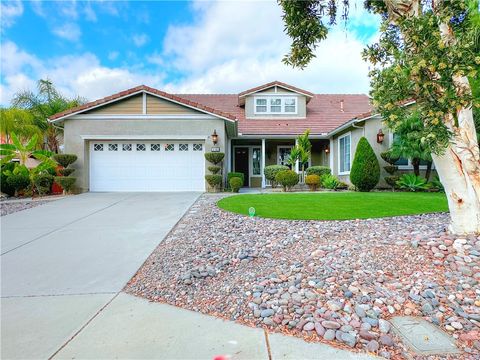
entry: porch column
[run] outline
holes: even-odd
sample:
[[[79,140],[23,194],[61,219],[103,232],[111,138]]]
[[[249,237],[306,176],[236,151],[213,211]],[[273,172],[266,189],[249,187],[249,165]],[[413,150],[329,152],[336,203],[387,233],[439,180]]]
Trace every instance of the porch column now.
[[[262,138],[261,153],[261,168],[262,184],[262,188],[265,188],[266,186],[266,182],[264,173],[265,163],[265,155],[266,151],[265,146],[265,140],[266,139]]]
[[[233,171],[231,170],[232,166],[232,154],[231,139],[229,138],[227,138],[227,145],[226,153],[227,157],[226,162],[227,160],[227,167],[226,165],[227,171],[227,173]]]
[[[333,169],[334,162],[334,158],[333,153],[334,149],[333,148],[334,144],[333,142],[333,138],[330,138],[329,148],[330,150],[328,155],[329,157],[329,164],[331,171],[332,174],[334,174],[334,167]]]
[[[298,175],[299,171],[299,159],[297,159],[295,163],[295,171]],[[298,140],[296,137],[295,142],[295,148],[298,144]]]

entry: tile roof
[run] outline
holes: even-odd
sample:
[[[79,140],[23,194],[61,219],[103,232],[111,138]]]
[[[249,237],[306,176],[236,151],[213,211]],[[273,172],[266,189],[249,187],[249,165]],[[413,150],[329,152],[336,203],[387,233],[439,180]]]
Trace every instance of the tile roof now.
[[[201,103],[222,111],[227,112],[235,116],[238,120],[238,132],[244,135],[254,135],[258,134],[273,135],[284,135],[301,134],[307,129],[311,129],[311,134],[321,134],[329,132],[352,119],[372,110],[369,97],[363,94],[314,94],[311,100],[307,105],[307,117],[303,119],[296,118],[288,119],[283,118],[279,119],[246,119],[243,107],[238,106],[238,94],[181,94],[182,98]],[[343,99],[343,112],[340,104]]]

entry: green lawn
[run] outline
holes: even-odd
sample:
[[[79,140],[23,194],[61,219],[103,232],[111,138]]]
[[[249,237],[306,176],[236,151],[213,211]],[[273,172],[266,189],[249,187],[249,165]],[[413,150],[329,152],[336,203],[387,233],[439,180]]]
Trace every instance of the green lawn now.
[[[370,193],[348,192],[332,193],[282,193],[237,195],[221,199],[218,203],[219,208],[242,214],[247,214],[250,207],[255,207],[257,216],[269,218],[288,219],[323,220],[342,220],[362,218],[371,218],[448,211],[447,201],[444,193],[438,193],[374,192]]]

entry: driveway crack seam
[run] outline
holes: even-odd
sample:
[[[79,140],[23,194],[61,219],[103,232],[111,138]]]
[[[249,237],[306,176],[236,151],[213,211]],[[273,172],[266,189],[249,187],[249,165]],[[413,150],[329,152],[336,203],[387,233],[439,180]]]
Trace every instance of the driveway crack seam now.
[[[54,297],[69,296],[73,296],[94,295],[112,295],[117,293],[115,292],[93,292],[91,293],[72,293],[52,294],[42,294],[34,295],[36,294],[30,295],[18,295],[2,296],[0,297],[1,299],[20,298],[24,298],[45,297]]]
[[[91,213],[80,218],[74,220],[66,224],[47,233],[41,235],[27,242],[0,254],[0,256],[2,256],[22,247],[40,239],[51,234],[64,228],[79,221],[83,220],[91,216],[109,208],[116,205],[121,202],[137,195],[135,194],[128,197],[122,199],[103,208],[97,210]]]
[[[269,360],[272,360],[272,357],[270,345],[268,335],[268,333],[266,329],[264,329],[264,333],[266,345],[268,357]]]
[[[120,291],[119,291],[101,308],[77,331],[76,331],[74,335],[69,338],[64,344],[49,357],[48,360],[50,360],[54,357],[64,348],[81,332],[110,304],[120,293]]]

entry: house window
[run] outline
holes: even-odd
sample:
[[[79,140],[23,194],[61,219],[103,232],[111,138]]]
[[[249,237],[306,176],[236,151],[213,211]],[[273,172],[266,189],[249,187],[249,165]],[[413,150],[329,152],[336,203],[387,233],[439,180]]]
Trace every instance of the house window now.
[[[290,146],[279,146],[278,149],[278,156],[277,163],[278,165],[282,165],[289,166],[288,161],[289,160],[292,147]]]
[[[266,113],[267,111],[267,99],[261,98],[260,99],[256,99],[256,107],[255,112],[260,113]]]
[[[159,144],[151,144],[151,151],[160,151],[161,149],[161,145]]]
[[[118,144],[108,144],[108,150],[111,151],[118,151]]]
[[[94,151],[103,151],[103,144],[94,144]]]
[[[132,144],[122,144],[122,151],[132,151]]]
[[[297,98],[293,97],[277,96],[267,96],[263,97],[255,97],[255,114],[297,114]]]
[[[188,144],[179,144],[179,151],[188,151]]]
[[[261,174],[261,149],[259,148],[252,148],[252,175],[255,176],[260,176]]]
[[[174,144],[165,144],[164,147],[165,151],[174,151]]]
[[[351,135],[352,134],[348,133],[338,138],[339,158],[339,174],[341,175],[350,173],[351,161]]]
[[[193,144],[193,151],[202,151],[203,149],[203,148],[202,144]]]
[[[146,145],[144,144],[136,144],[136,150],[139,151],[146,151]]]

